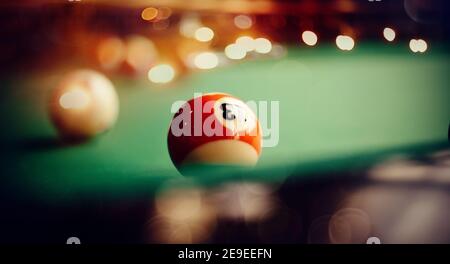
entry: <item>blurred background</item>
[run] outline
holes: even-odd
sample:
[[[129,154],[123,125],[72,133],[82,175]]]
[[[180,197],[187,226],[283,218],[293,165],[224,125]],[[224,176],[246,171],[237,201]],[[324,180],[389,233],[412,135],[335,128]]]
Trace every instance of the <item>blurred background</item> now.
[[[176,1],[139,0],[133,1],[72,0],[48,1],[29,0],[17,2],[4,0],[1,4],[1,62],[0,69],[2,73],[13,70],[33,70],[70,64],[94,68],[113,74],[141,74],[145,76],[151,67],[162,62],[170,62],[181,76],[191,69],[225,65],[227,60],[250,59],[258,54],[277,53],[279,46],[272,51],[273,45],[314,45],[318,43],[334,43],[337,35],[348,35],[356,41],[383,41],[384,37],[406,41],[417,38],[440,41],[449,39],[448,1],[436,0],[427,1],[415,0],[376,1],[350,0],[331,1],[323,0],[276,0]],[[252,49],[246,57],[239,48],[232,46],[225,53],[225,48],[243,36],[259,39],[255,44],[255,53]],[[195,56],[205,52],[213,52],[211,65],[195,65]],[[209,56],[204,54],[197,59],[199,64]],[[392,27],[389,31],[383,33],[384,27]]]

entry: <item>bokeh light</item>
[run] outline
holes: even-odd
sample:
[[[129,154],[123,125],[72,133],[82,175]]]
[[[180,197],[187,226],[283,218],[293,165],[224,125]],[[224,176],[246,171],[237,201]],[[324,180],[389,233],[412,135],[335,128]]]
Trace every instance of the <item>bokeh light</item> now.
[[[166,190],[160,194],[158,198],[155,201],[155,206],[158,213],[162,215],[171,219],[177,220],[181,220],[189,218],[194,216],[199,213],[200,209],[202,205],[202,195],[201,190],[192,188],[190,189],[173,189]]]
[[[258,38],[254,40],[254,44],[255,50],[257,53],[265,54],[269,53],[272,49],[272,44],[268,39],[264,38]]]
[[[195,39],[201,42],[207,42],[212,40],[214,36],[214,32],[211,28],[207,27],[201,27],[195,30]]]
[[[247,53],[248,52],[253,51],[255,48],[255,41],[252,37],[248,36],[242,36],[238,38],[237,38],[235,43],[245,49]]]
[[[234,60],[239,60],[245,58],[246,54],[246,49],[234,43],[227,46],[226,47],[224,51],[227,58]]]
[[[386,40],[390,42],[394,41],[396,37],[396,33],[392,28],[386,27],[383,31],[383,35]]]
[[[409,43],[409,47],[412,52],[417,53],[418,51],[418,47],[417,40],[415,39],[411,39]]]
[[[426,41],[422,39],[419,39],[418,42],[418,51],[421,53],[423,53],[427,51],[428,47],[428,45]]]
[[[168,7],[159,7],[156,19],[159,20],[164,20],[169,18],[172,14],[172,9]]]
[[[335,213],[331,218],[328,225],[329,235],[330,242],[334,244],[364,244],[367,240],[370,235],[371,231],[371,224],[370,217],[363,211],[359,209],[355,208],[344,208]]]
[[[274,211],[275,205],[274,199],[272,195],[272,190],[270,186],[258,183],[246,182],[241,183],[230,183],[224,185],[213,194],[213,199],[214,203],[218,209],[218,216],[225,219],[250,222],[259,221],[271,216]]]
[[[412,52],[413,51],[415,53],[423,53],[427,51],[428,47],[428,45],[426,41],[422,39],[411,39],[409,43],[409,46]]]
[[[101,41],[98,47],[97,52],[97,58],[99,63],[102,68],[106,70],[110,70],[118,68],[122,64],[125,59],[126,53],[127,53],[126,46],[123,41],[119,38],[115,37],[110,37]]]
[[[157,9],[153,7],[147,7],[141,12],[141,16],[143,20],[150,21],[155,19],[158,15],[158,9]]]
[[[197,54],[194,58],[194,64],[197,68],[202,69],[211,69],[217,67],[219,61],[217,55],[211,52],[205,52]]]
[[[197,15],[193,14],[187,14],[182,17],[179,26],[179,31],[182,36],[189,38],[193,38],[195,35],[196,30],[202,27],[202,24],[199,17]]]
[[[150,231],[155,241],[151,242],[168,243],[195,243],[204,242],[212,233],[216,224],[216,212],[214,207],[204,198],[204,193],[201,189],[192,187],[186,188],[165,188],[159,191],[155,201],[155,214],[149,222]]]
[[[287,49],[283,45],[276,43],[274,44],[272,44],[272,49],[270,53],[271,57],[278,59],[279,59],[287,55]]]
[[[309,46],[314,46],[316,45],[318,41],[318,37],[317,36],[314,32],[310,31],[304,31],[302,34],[302,39],[305,44]]]
[[[134,35],[127,39],[127,48],[126,61],[136,72],[143,73],[148,70],[151,66],[156,60],[158,53],[155,46],[151,40],[143,36],[138,35]]]
[[[161,84],[170,82],[171,81],[175,78],[175,71],[173,67],[171,65],[167,64],[161,64],[153,67],[149,70],[148,74],[148,78],[151,82],[156,83],[161,83]]]
[[[355,45],[355,43],[352,37],[344,35],[339,35],[336,39],[336,44],[338,48],[344,51],[349,51],[353,49]]]
[[[246,15],[238,15],[234,17],[234,22],[235,26],[239,28],[240,29],[248,29],[252,27],[253,23],[252,18]]]

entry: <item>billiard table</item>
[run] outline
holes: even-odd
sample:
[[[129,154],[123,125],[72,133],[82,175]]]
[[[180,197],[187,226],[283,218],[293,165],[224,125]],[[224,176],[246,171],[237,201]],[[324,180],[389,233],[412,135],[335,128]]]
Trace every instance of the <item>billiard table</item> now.
[[[62,74],[77,67],[76,63],[55,69],[46,69],[21,72],[1,77],[2,88],[0,121],[3,125],[0,131],[2,180],[0,210],[0,242],[64,242],[68,236],[79,236],[83,243],[110,242],[148,242],[152,234],[144,231],[160,188],[186,179],[207,190],[235,182],[255,182],[272,186],[287,210],[294,211],[299,220],[289,220],[289,228],[300,224],[299,231],[286,236],[272,234],[267,241],[252,233],[252,226],[230,221],[220,222],[211,236],[202,242],[251,242],[326,243],[331,241],[311,238],[311,228],[321,216],[332,214],[355,194],[368,190],[369,202],[385,204],[375,212],[367,209],[367,214],[385,215],[372,221],[372,235],[384,236],[387,243],[450,242],[450,216],[445,207],[450,201],[448,159],[446,165],[436,165],[435,160],[449,154],[448,132],[450,117],[450,51],[445,44],[431,43],[425,54],[411,53],[406,42],[386,43],[365,41],[357,44],[352,51],[342,51],[330,44],[321,44],[317,47],[288,46],[286,55],[281,58],[264,58],[246,61],[208,71],[198,71],[165,85],[159,85],[121,75],[110,75],[119,95],[120,113],[116,126],[98,137],[85,142],[69,143],[60,140],[48,116],[48,95]],[[225,92],[247,101],[279,102],[279,112],[272,117],[279,121],[278,145],[264,148],[256,168],[213,168],[187,177],[180,174],[171,162],[167,148],[167,134],[172,116],[171,107],[175,101],[189,100],[195,93]],[[441,168],[439,180],[408,178],[401,180],[377,175],[381,165],[399,159],[407,160],[400,174],[417,175],[417,165]],[[397,222],[428,231],[438,236],[423,234],[390,236]],[[435,219],[424,226],[413,219],[417,210]],[[427,206],[430,198],[442,207],[435,210]],[[415,194],[427,198],[416,202]]]

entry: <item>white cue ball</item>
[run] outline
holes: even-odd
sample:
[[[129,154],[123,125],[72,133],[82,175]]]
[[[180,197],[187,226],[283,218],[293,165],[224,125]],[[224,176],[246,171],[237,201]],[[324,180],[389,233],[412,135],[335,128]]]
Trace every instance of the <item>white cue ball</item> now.
[[[92,70],[77,70],[64,76],[53,92],[50,99],[49,112],[52,121],[62,137],[68,139],[86,139],[105,131],[113,126],[117,119],[119,108],[119,103],[118,96],[111,81],[102,74]]]

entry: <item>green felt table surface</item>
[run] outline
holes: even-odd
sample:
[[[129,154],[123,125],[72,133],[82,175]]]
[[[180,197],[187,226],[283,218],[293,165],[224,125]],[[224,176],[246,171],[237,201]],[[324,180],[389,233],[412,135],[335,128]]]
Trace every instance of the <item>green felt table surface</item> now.
[[[361,43],[352,52],[343,52],[330,45],[310,49],[291,47],[284,58],[254,60],[208,71],[194,73],[165,86],[154,85],[143,79],[135,79],[124,76],[108,75],[116,86],[120,100],[120,116],[114,128],[95,139],[81,144],[67,145],[61,144],[47,114],[48,94],[62,73],[69,69],[18,74],[2,77],[1,120],[2,164],[3,178],[9,191],[46,199],[75,199],[80,197],[133,195],[153,192],[161,183],[183,178],[171,163],[166,144],[167,132],[172,116],[170,109],[173,101],[190,99],[197,92],[226,92],[245,100],[279,101],[279,143],[276,147],[264,148],[258,166],[244,173],[219,173],[206,176],[208,182],[213,183],[238,177],[268,180],[282,179],[294,170],[309,171],[343,169],[360,164],[365,166],[391,152],[406,153],[414,151],[431,151],[436,148],[445,147],[450,116],[450,52],[442,46],[432,46],[426,54],[412,54],[406,43],[386,44]]]

